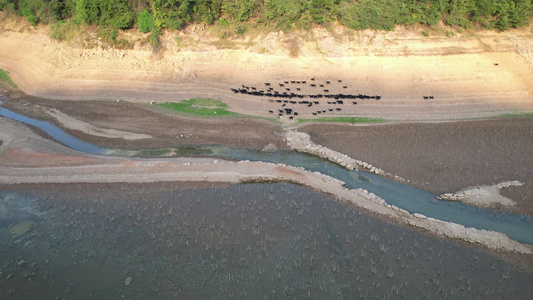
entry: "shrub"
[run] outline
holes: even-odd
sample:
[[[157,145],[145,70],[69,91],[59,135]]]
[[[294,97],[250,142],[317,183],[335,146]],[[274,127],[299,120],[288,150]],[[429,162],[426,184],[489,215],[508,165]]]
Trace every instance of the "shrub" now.
[[[429,36],[429,32],[425,31],[422,32],[423,36],[428,37]]]
[[[22,14],[26,17],[27,21],[33,26],[35,26],[38,24],[39,20],[35,14],[35,12],[34,11],[29,9],[23,8],[22,10]]]
[[[97,1],[81,0],[76,0],[75,10],[76,18],[79,23],[90,24],[98,23],[100,16],[100,12]]]
[[[135,16],[133,12],[127,12],[118,15],[112,19],[112,26],[117,29],[121,29],[123,30],[128,29],[132,27],[135,21]]]
[[[161,34],[161,32],[158,28],[154,27],[152,30],[152,32],[149,36],[150,43],[154,52],[158,52],[160,50],[161,46],[160,38]]]
[[[238,26],[235,32],[236,34],[241,35],[246,33],[247,29],[247,27],[243,25],[239,25],[241,26]]]
[[[143,33],[147,33],[151,31],[154,25],[153,20],[153,15],[145,9],[144,8],[139,15],[137,22],[139,26],[139,30]]]
[[[76,37],[78,33],[78,25],[73,22],[74,21],[68,20],[70,21],[60,21],[56,23],[51,26],[51,31],[50,36],[54,39],[61,41],[65,40],[69,41]]]
[[[116,42],[118,35],[118,34],[117,30],[112,30],[109,35],[109,41],[113,43]]]
[[[229,21],[225,18],[223,17],[218,20],[217,24],[222,27],[229,27],[230,25]]]
[[[49,6],[49,11],[51,16],[53,20],[57,21],[64,20],[72,16],[72,15],[74,11],[73,6],[73,2],[71,1],[57,0],[51,0]]]

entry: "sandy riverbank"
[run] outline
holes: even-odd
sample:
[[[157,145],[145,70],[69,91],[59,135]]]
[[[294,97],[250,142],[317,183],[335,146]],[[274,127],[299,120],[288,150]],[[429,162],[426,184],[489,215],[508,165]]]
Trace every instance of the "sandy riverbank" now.
[[[466,33],[452,37],[440,36],[424,37],[417,32],[398,27],[394,32],[353,31],[335,27],[332,32],[317,28],[308,32],[285,34],[277,32],[250,37],[236,37],[231,40],[232,48],[216,48],[216,40],[208,29],[188,30],[177,33],[168,32],[163,41],[164,52],[154,56],[149,47],[138,42],[132,50],[105,49],[101,47],[86,49],[75,43],[61,43],[50,39],[46,26],[23,30],[18,24],[2,23],[0,53],[0,67],[9,71],[22,90],[30,95],[56,99],[126,99],[139,102],[160,101],[175,101],[199,96],[219,98],[228,103],[233,111],[258,116],[270,116],[267,110],[279,108],[263,98],[231,93],[230,89],[246,84],[263,90],[265,81],[275,84],[288,80],[308,80],[314,76],[317,83],[340,79],[343,83],[329,86],[330,93],[351,93],[383,96],[381,101],[362,101],[357,105],[344,105],[342,112],[327,113],[332,116],[353,115],[384,118],[394,120],[415,120],[458,119],[499,115],[504,113],[531,112],[533,108],[533,76],[531,60],[533,37],[529,28],[501,33],[491,32]],[[312,111],[327,109],[326,103],[311,107],[297,107],[301,117],[313,118]],[[286,45],[287,40],[296,40],[300,49],[298,57],[290,57]],[[308,85],[300,85],[301,93],[306,94],[316,92]],[[434,101],[423,100],[424,95],[434,95]],[[177,43],[174,35],[180,36],[181,43]]]

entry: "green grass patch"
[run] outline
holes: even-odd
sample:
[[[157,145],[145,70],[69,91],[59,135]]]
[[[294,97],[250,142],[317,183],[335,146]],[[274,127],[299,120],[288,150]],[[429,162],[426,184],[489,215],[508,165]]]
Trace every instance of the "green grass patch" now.
[[[6,83],[10,86],[16,89],[18,89],[18,87],[12,80],[9,75],[9,72],[5,71],[2,69],[0,69],[0,81],[2,81]]]
[[[533,113],[524,113],[520,114],[503,114],[499,116],[501,117],[533,117]]]
[[[359,117],[322,117],[324,118],[312,119],[300,119],[299,118],[298,123],[312,122],[332,122],[351,123],[373,123],[386,122],[384,121],[386,120],[377,118]]]
[[[179,113],[183,114],[199,116],[240,116],[239,114],[226,110],[230,107],[228,105],[218,100],[202,98],[194,98],[189,100],[183,100],[179,102],[170,102],[154,104],[157,106],[170,111]]]

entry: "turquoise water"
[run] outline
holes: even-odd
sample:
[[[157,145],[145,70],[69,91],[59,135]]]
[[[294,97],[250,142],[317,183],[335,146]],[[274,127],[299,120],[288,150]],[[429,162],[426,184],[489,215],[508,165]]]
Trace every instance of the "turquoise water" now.
[[[512,266],[475,249],[437,239],[376,219],[304,187],[290,184],[244,184],[211,188],[181,189],[170,183],[153,184],[83,184],[27,185],[24,192],[0,191],[0,298],[17,299],[303,299],[532,299],[533,277],[522,274]],[[30,224],[23,233],[15,234],[22,224]]]
[[[434,218],[480,229],[492,230],[504,233],[516,240],[524,243],[533,244],[533,218],[528,216],[493,211],[474,207],[457,202],[443,201],[438,200],[431,193],[389,180],[370,173],[347,170],[338,165],[311,155],[292,151],[278,151],[271,153],[265,153],[258,151],[214,145],[192,147],[196,154],[226,158],[281,163],[306,169],[312,171],[317,171],[344,181],[349,188],[363,188],[379,196],[389,203],[413,213],[417,212]],[[120,150],[106,149],[89,144],[74,138],[48,122],[38,121],[10,111],[6,109],[0,108],[0,115],[40,128],[59,142],[67,146],[80,151],[96,154],[111,153],[120,153]],[[190,148],[183,152],[191,151],[190,146],[182,146],[181,148]],[[361,180],[361,176],[369,180]]]
[[[216,155],[239,159],[280,163],[298,167],[303,167],[308,170],[322,173],[344,181],[349,188],[362,188],[379,196],[389,204],[393,204],[412,213],[421,213],[427,216],[442,220],[461,224],[467,227],[472,227],[480,229],[493,230],[505,233],[514,239],[524,243],[533,244],[533,218],[528,216],[500,212],[479,208],[456,202],[438,200],[433,194],[407,185],[391,181],[371,173],[347,170],[338,165],[307,154],[290,151],[280,151],[269,154],[251,150],[230,148],[222,146],[213,146],[209,148]],[[365,177],[363,181],[360,176]]]

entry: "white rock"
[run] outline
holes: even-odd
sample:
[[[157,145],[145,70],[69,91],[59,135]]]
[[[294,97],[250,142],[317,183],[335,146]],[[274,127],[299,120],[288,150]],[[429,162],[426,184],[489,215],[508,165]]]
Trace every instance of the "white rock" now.
[[[423,219],[427,219],[427,216],[424,215],[419,213],[414,213],[413,216],[417,218]]]

